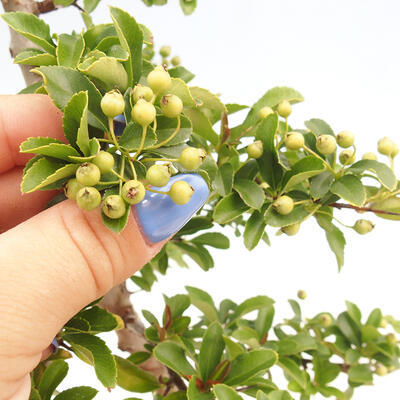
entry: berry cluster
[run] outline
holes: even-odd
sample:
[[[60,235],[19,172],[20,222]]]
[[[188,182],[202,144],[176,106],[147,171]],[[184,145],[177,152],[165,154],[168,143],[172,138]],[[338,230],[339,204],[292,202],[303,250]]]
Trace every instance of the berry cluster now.
[[[131,117],[142,129],[141,144],[133,156],[119,145],[119,140],[114,133],[113,126],[115,117],[124,113],[130,107],[126,103],[123,95],[117,89],[107,93],[103,96],[100,107],[109,120],[109,131],[108,138],[103,140],[107,149],[101,151],[91,160],[80,165],[76,172],[76,176],[64,183],[65,196],[77,202],[78,206],[85,210],[93,210],[101,205],[102,212],[110,219],[120,219],[126,212],[127,206],[137,204],[144,199],[146,190],[168,195],[177,204],[182,205],[189,202],[195,190],[185,181],[177,181],[172,184],[168,191],[164,192],[153,189],[166,186],[174,172],[172,162],[178,162],[185,170],[197,170],[207,155],[203,149],[192,147],[185,148],[177,159],[153,158],[149,159],[143,158],[142,153],[147,130],[152,123],[155,134],[157,127],[157,111],[155,103],[159,97],[159,108],[165,117],[178,119],[178,125],[174,133],[164,141],[166,143],[180,131],[180,115],[183,110],[183,101],[174,94],[166,93],[170,87],[172,81],[170,76],[163,66],[158,66],[147,75],[147,86],[137,84],[130,93]],[[104,195],[100,193],[102,181],[102,176],[111,173],[119,179],[114,183],[119,186],[119,194]],[[135,160],[140,161],[144,165],[151,165],[146,169],[145,179],[138,180],[134,165]],[[112,153],[118,151],[122,159],[120,172],[115,170],[116,164]],[[133,180],[125,176],[124,163],[129,163],[132,170]],[[146,151],[151,151],[153,147],[147,147]],[[159,144],[153,148],[159,148]]]

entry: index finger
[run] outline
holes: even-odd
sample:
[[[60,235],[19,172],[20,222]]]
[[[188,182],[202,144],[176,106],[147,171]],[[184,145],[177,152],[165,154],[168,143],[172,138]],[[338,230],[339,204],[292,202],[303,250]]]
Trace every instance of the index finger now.
[[[15,167],[24,165],[33,156],[28,154],[21,154],[19,150],[20,143],[30,137],[37,136],[47,136],[55,138],[65,142],[65,137],[62,130],[62,113],[52,102],[49,96],[37,94],[27,94],[23,95],[4,95],[0,96],[0,174]]]

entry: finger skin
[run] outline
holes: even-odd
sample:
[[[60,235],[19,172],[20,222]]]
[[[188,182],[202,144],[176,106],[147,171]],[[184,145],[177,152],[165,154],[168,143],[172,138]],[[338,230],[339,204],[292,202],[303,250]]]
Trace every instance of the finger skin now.
[[[23,167],[16,167],[0,175],[0,233],[2,233],[35,215],[44,209],[46,205],[59,191],[38,191],[27,194],[22,194],[20,189]]]
[[[15,393],[22,378],[34,368],[40,360],[43,352],[66,322],[86,305],[105,294],[113,287],[130,276],[150,260],[164,245],[165,241],[152,245],[143,237],[133,212],[124,231],[119,235],[105,228],[98,209],[91,212],[86,212],[80,209],[71,201],[67,200],[41,213],[0,235],[0,326],[0,400],[5,400]]]
[[[17,166],[22,166],[33,156],[30,154],[20,154],[19,149],[20,143],[30,137],[36,136],[53,137],[61,141],[66,142],[62,129],[62,113],[52,102],[49,96],[36,94],[27,94],[25,95],[6,95],[0,96],[0,174]]]

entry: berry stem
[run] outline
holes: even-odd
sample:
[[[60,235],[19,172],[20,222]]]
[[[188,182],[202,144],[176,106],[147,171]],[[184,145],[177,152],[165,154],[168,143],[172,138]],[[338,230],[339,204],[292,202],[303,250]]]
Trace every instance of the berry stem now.
[[[114,142],[112,140],[108,139],[101,138],[97,138],[98,141],[101,142],[109,143],[110,144],[114,144]],[[107,134],[108,136],[108,131]]]
[[[317,211],[317,214],[322,214],[327,215],[343,226],[347,228],[353,229],[353,227],[345,224],[341,222],[341,221],[329,213],[324,211]]]
[[[118,181],[99,181],[96,186],[99,185],[115,185],[119,184],[120,180],[116,180]]]
[[[127,181],[124,177],[125,161],[125,157],[122,157],[121,161],[121,165],[120,174],[122,178],[122,179],[119,180],[119,195],[121,195],[122,189],[122,182],[125,181],[123,182]]]
[[[114,125],[113,118],[111,117],[108,118],[109,127],[110,135],[111,133],[112,142],[115,146],[121,153],[122,154],[124,153],[122,149],[120,147],[115,135],[114,129]]]
[[[180,130],[181,122],[180,116],[178,116],[177,119],[177,126],[175,130],[168,138],[161,142],[153,146],[147,148],[144,150],[151,150],[159,148],[163,146],[169,142],[177,135]]]
[[[394,162],[394,158],[395,157],[391,156],[389,158],[390,161],[390,165],[393,172],[394,172],[395,165]]]
[[[288,123],[288,119],[286,116],[285,121],[285,133],[288,133],[288,125],[289,127]]]
[[[179,160],[176,158],[144,158],[140,160],[139,161],[143,163],[148,162],[163,161],[172,162],[176,162]]]
[[[303,147],[305,151],[318,158],[322,161],[327,169],[328,170],[336,177],[336,173],[333,168],[329,165],[329,163],[316,153],[305,145]]]
[[[169,193],[169,191],[167,192],[160,191],[149,188],[151,187],[146,187],[146,191],[147,190],[154,193],[163,194],[168,195]]]
[[[129,158],[128,157],[128,161],[132,171],[133,177],[136,181],[137,179],[137,174],[133,163],[131,159]]]
[[[111,172],[116,176],[120,179],[119,180],[126,182],[128,180],[119,174],[119,173],[112,169],[110,172]],[[125,158],[122,158],[122,159],[124,163]]]
[[[147,132],[147,126],[143,126],[142,129],[142,135],[140,143],[136,153],[135,154],[131,159],[131,161],[135,161],[140,154],[143,149]]]

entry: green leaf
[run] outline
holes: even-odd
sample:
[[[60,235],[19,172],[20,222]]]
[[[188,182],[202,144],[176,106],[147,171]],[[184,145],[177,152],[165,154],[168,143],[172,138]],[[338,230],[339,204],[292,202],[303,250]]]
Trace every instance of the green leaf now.
[[[29,168],[25,174],[21,183],[21,191],[24,193],[29,193],[43,188],[64,178],[74,175],[79,165],[75,164],[64,164],[51,161],[45,158],[40,158]]]
[[[32,387],[31,390],[29,400],[41,400],[40,394],[39,393],[36,389]]]
[[[255,248],[261,239],[265,230],[266,224],[264,220],[264,214],[258,211],[259,210],[254,210],[250,217],[246,222],[244,233],[243,235],[244,239],[244,243],[246,247],[249,251]]]
[[[116,386],[117,380],[117,372],[115,360],[110,350],[102,339],[96,336],[84,333],[75,333],[73,334],[67,334],[63,336],[63,339],[71,344],[73,349],[75,345],[82,347],[90,353],[93,359],[93,363],[96,375],[100,382],[106,387],[112,388]]]
[[[95,10],[98,5],[100,1],[101,0],[83,0],[83,2],[84,10],[89,14]]]
[[[397,181],[396,176],[392,170],[386,164],[373,160],[360,160],[349,167],[346,171],[357,175],[361,174],[367,170],[374,172],[381,183],[385,187],[390,191],[393,191],[397,186]]]
[[[218,97],[207,90],[199,87],[190,87],[190,92],[195,101],[198,105],[197,107],[207,116],[212,124],[213,124],[220,120],[223,113],[227,113],[227,110],[225,106]]]
[[[107,216],[102,212],[101,213],[103,222],[107,228],[116,233],[120,233],[125,227],[128,221],[130,213],[131,207],[127,204],[125,214],[120,218],[116,219],[112,219]],[[103,200],[110,195],[115,195],[119,194],[119,188],[117,187],[107,189],[104,194]]]
[[[268,369],[274,365],[278,361],[278,356],[276,352],[268,349],[259,349],[238,355],[232,362],[230,371],[227,377],[224,381],[225,384],[231,386],[236,386],[245,383],[247,380],[263,371]]]
[[[218,400],[241,400],[242,398],[234,389],[224,384],[218,384],[213,386],[213,390]]]
[[[267,307],[271,306],[274,302],[272,299],[266,296],[256,296],[246,300],[236,307],[235,311],[232,315],[229,325],[232,325],[236,320],[245,315],[255,310],[258,310]]]
[[[315,380],[319,385],[324,386],[336,379],[341,371],[341,369],[339,365],[331,363],[328,358],[322,357],[314,357],[313,362],[314,369],[315,375]]]
[[[326,237],[329,245],[334,254],[335,254],[339,270],[344,264],[344,250],[346,243],[344,236],[341,230],[332,224],[330,230],[326,230]]]
[[[129,57],[128,61],[124,63],[128,74],[128,85],[133,87],[140,79],[142,72],[142,55],[143,33],[133,17],[126,12],[116,7],[110,7],[110,11],[121,46],[129,53]]]
[[[373,376],[369,365],[364,364],[360,365],[353,366],[349,369],[348,374],[349,383],[350,382],[352,382],[362,384],[372,384],[373,380]]]
[[[162,115],[157,117],[157,143],[163,142],[170,137],[177,127],[177,123],[175,119],[168,118]],[[192,125],[189,119],[181,115],[181,122],[180,129],[176,136],[165,145],[167,146],[171,146],[180,144],[185,142],[189,139],[192,132]]]
[[[250,208],[241,200],[240,196],[236,193],[232,193],[227,196],[223,198],[219,201],[215,207],[213,215],[214,221],[220,224],[225,224],[231,221],[241,215]]]
[[[218,321],[214,321],[208,328],[203,337],[200,349],[199,358],[199,366],[200,376],[204,383],[207,381],[221,360],[222,355],[224,351],[225,345],[223,338],[223,330]]]
[[[44,21],[33,14],[21,12],[8,12],[1,15],[4,21],[14,30],[42,48],[46,51],[55,56],[55,46],[51,38],[49,26]]]
[[[289,392],[281,390],[273,390],[275,391],[271,391],[268,395],[267,400],[293,400],[293,398],[294,397],[290,396]],[[258,398],[257,400],[259,400]]]
[[[350,317],[359,325],[361,324],[361,319],[362,315],[360,309],[353,303],[349,301],[344,302],[346,303],[347,311]]]
[[[81,116],[79,122],[79,127],[77,132],[76,141],[77,145],[85,156],[89,156],[91,152],[90,153],[90,148],[88,126],[88,92],[86,91],[84,92],[80,92],[74,95],[71,99],[66,108],[70,105],[71,101],[74,99],[73,105],[78,107],[73,111],[77,111]],[[79,105],[84,107],[79,109]],[[75,96],[80,98],[73,99]]]
[[[266,118],[258,125],[256,133],[256,139],[262,141],[263,145],[263,153],[261,157],[257,159],[257,161],[262,178],[270,185],[273,190],[279,187],[282,177],[283,169],[279,162],[277,153],[275,147],[275,137],[278,127],[278,118],[276,114],[272,114]]]
[[[278,364],[290,378],[294,380],[304,389],[305,389],[307,385],[307,381],[305,375],[298,365],[291,359],[287,358],[280,358]]]
[[[265,215],[265,220],[267,224],[273,227],[281,227],[304,221],[308,216],[309,214],[307,210],[305,210],[304,206],[300,204],[301,205],[296,205],[291,213],[286,215],[282,215],[278,213],[274,210],[272,206],[269,207]]]
[[[105,332],[113,330],[118,327],[119,321],[115,315],[98,306],[94,306],[90,308],[82,311],[76,316],[89,322],[91,332]]]
[[[226,163],[218,168],[217,172],[212,184],[214,188],[220,196],[224,197],[231,193],[233,182],[234,173],[232,165],[230,163]]]
[[[181,236],[188,235],[195,233],[201,230],[209,229],[213,226],[212,222],[207,218],[202,216],[192,217],[188,222],[177,234],[177,236]]]
[[[168,70],[169,73],[172,78],[179,78],[185,82],[186,83],[190,82],[195,76],[192,72],[188,71],[185,67],[181,66],[177,66]]]
[[[170,308],[171,314],[171,318],[174,319],[181,316],[184,312],[190,305],[190,300],[189,296],[183,294],[179,294],[169,298],[166,296],[164,296],[165,302]]]
[[[366,325],[371,325],[375,327],[379,327],[380,324],[382,319],[382,313],[380,309],[379,308],[375,308],[370,314],[367,320]]]
[[[187,391],[187,396],[188,400],[214,400],[215,398],[213,394],[209,392],[202,392],[197,388],[196,383],[196,376],[192,376],[192,378],[190,379]]]
[[[62,110],[66,107],[72,96],[76,93],[84,91],[88,91],[88,121],[90,125],[104,131],[108,129],[108,123],[106,117],[101,110],[100,103],[102,98],[101,94],[93,83],[79,71],[69,68],[58,66],[43,66],[31,71],[39,73],[43,78],[46,90],[58,108]]]
[[[98,59],[90,60],[86,63],[80,64],[79,69],[81,72],[90,77],[99,84],[104,91],[110,91],[117,88],[122,92],[125,92],[128,86],[128,75],[122,64],[116,58],[105,56]]]
[[[195,371],[186,358],[184,349],[176,343],[168,341],[164,341],[156,346],[153,351],[154,356],[161,362],[176,372],[180,374],[187,375],[191,375],[195,374]]]
[[[51,157],[67,161],[70,161],[69,156],[79,156],[79,154],[72,146],[68,145],[62,143],[57,140],[50,138],[32,137],[21,143],[20,148],[20,153],[29,153],[42,155]]]
[[[122,358],[118,356],[114,356],[116,362],[117,370],[117,382],[118,386],[128,391],[133,392],[141,393],[150,392],[160,388],[160,384],[155,376],[139,367],[130,361]]]
[[[331,127],[324,121],[320,119],[311,119],[305,122],[305,126],[317,136],[326,134],[328,135],[335,136],[335,135]]]
[[[290,170],[285,173],[283,177],[283,187],[282,191],[285,192],[289,191],[292,188],[305,180],[322,173],[325,169],[324,163],[319,159],[313,156],[307,156],[298,161],[292,166]]]
[[[335,178],[334,177],[331,172],[327,171],[320,174],[319,174],[311,179],[310,192],[311,196],[314,198],[319,199],[326,195],[329,191],[331,185]]]
[[[69,389],[66,390],[58,394],[54,399],[55,400],[90,400],[94,398],[98,392],[97,390],[91,387],[85,386],[79,386],[81,387],[76,387]]]
[[[196,106],[196,103],[191,93],[189,88],[185,82],[182,79],[178,78],[172,78],[170,87],[163,93],[161,94],[173,94],[177,96],[182,100],[184,107],[187,107],[192,108]]]
[[[203,138],[205,139],[215,146],[217,146],[219,141],[218,135],[212,127],[211,123],[205,115],[201,111],[196,109],[186,108],[184,111],[185,116],[191,120],[193,128],[193,131]]]
[[[353,175],[345,175],[333,183],[331,187],[331,192],[339,196],[353,205],[358,206],[362,206],[366,199],[366,195],[364,187],[360,179]]]
[[[238,178],[240,179],[235,179],[234,188],[237,192],[243,201],[250,207],[255,209],[260,210],[263,204],[265,198],[263,189],[255,182],[247,179]]]
[[[68,365],[65,361],[61,360],[55,360],[46,368],[40,380],[38,389],[42,400],[50,400],[53,393],[57,387],[65,377],[68,372]]]
[[[225,104],[225,105],[227,109],[228,115],[238,112],[245,109],[249,108],[248,106],[244,105],[237,104],[233,103],[227,103],[229,104]]]
[[[258,334],[259,340],[261,340],[266,337],[266,336],[268,332],[271,328],[275,312],[273,305],[272,305],[259,309],[257,318],[255,322],[255,330],[256,330]]]
[[[46,53],[38,49],[28,49],[20,52],[18,54],[14,59],[14,63],[26,65],[42,66],[43,65],[47,66],[48,65],[56,65],[57,61],[56,57],[52,54]]]
[[[131,122],[126,125],[126,126],[119,140],[119,145],[130,152],[138,149],[141,141],[142,133],[142,127],[135,123]],[[144,146],[149,147],[156,143],[156,136],[152,130],[148,130],[145,137]]]
[[[218,313],[212,298],[208,293],[200,289],[194,287],[186,286],[185,288],[189,294],[190,299],[192,304],[202,312],[207,319],[211,322],[218,320]]]
[[[85,44],[82,34],[59,34],[58,37],[58,44],[56,53],[57,57],[58,65],[66,67],[75,68],[77,67],[83,54]]]
[[[197,4],[197,0],[180,0],[180,5],[182,10],[185,15],[189,15],[193,13],[195,11]]]
[[[361,346],[361,332],[360,328],[357,323],[353,320],[347,312],[342,312],[338,317],[336,323],[339,328],[348,341],[353,344],[357,346]]]
[[[218,232],[209,232],[211,233],[206,233],[198,236],[192,239],[191,238],[191,242],[203,245],[206,245],[220,249],[228,249],[230,245],[229,239],[224,235]]]
[[[42,82],[38,81],[40,82],[36,82],[30,85],[29,85],[17,93],[18,94],[34,94],[38,88],[39,89],[42,85]]]
[[[54,4],[56,5],[60,5],[61,6],[66,7],[70,5],[75,1],[73,0],[54,0]]]
[[[284,100],[288,100],[292,104],[298,103],[304,100],[303,96],[298,92],[293,89],[286,87],[276,87],[271,89],[259,100],[253,105],[243,124],[241,125],[239,133],[247,128],[256,124],[258,120],[258,114],[259,110],[265,106],[273,107],[277,106],[280,102]]]

